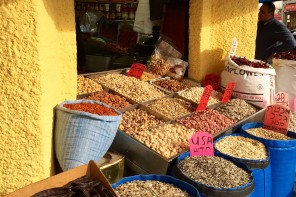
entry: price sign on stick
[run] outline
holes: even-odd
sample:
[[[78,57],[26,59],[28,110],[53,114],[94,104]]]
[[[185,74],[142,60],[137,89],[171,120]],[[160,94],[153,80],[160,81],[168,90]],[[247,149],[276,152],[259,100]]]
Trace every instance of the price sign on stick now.
[[[133,63],[128,72],[128,76],[132,76],[140,79],[143,73],[146,68],[147,67],[143,64],[137,63]]]
[[[189,139],[190,149],[190,156],[214,156],[213,137],[210,133],[199,131],[201,132],[197,132]]]
[[[232,43],[230,51],[230,56],[236,55],[235,54],[237,49],[238,43],[238,41],[236,37],[234,37]]]
[[[200,100],[196,111],[201,111],[206,109],[207,107],[208,102],[211,95],[212,90],[213,90],[212,86],[208,85],[204,88],[204,90]]]
[[[287,108],[281,105],[275,104],[276,105],[271,105],[267,106],[264,119],[263,128],[275,131],[286,135],[287,133],[290,117],[291,111]]]
[[[220,80],[220,76],[215,74],[209,74],[207,75],[206,75],[204,80],[203,83],[203,87],[208,86],[206,85],[210,85],[214,88],[212,89],[217,91],[219,90]]]
[[[227,103],[230,99],[231,98],[233,89],[235,84],[233,83],[235,82],[232,82],[228,83],[228,84],[225,90],[222,100],[222,104],[223,104]]]
[[[283,92],[278,92],[275,96],[275,104],[276,104],[282,105],[289,108],[289,95],[287,93]]]

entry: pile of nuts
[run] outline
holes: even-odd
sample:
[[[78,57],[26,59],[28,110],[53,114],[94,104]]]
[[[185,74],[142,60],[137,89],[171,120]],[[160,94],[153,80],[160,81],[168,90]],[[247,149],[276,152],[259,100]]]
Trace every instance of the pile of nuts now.
[[[98,78],[94,78],[94,80],[101,84],[102,84],[128,98],[137,102],[142,102],[159,98],[165,96],[165,93],[160,90],[152,85],[145,81],[142,81],[134,77],[130,77],[122,74],[114,73],[110,73],[102,76],[98,76]]]
[[[188,82],[186,83],[181,82],[183,81],[179,81],[175,79],[170,79],[164,78],[166,79],[161,79],[153,81],[152,83],[155,85],[159,86],[164,89],[171,92],[178,92],[184,90],[188,88],[193,87],[193,83],[191,86]]]
[[[244,170],[238,167],[233,163],[220,157],[214,156],[197,156],[193,157],[187,157],[179,163],[179,167],[183,174],[187,175],[191,179],[195,181],[212,187],[223,188],[232,188],[242,186],[246,184],[250,183],[251,179],[250,178],[250,174]]]
[[[115,108],[116,109],[126,108],[127,107],[132,105],[125,99],[127,98],[121,97],[121,96],[110,93],[103,91],[100,92],[92,93],[92,94],[84,98],[84,99],[95,100],[102,102]]]
[[[151,56],[151,59],[149,65],[149,72],[156,75],[164,76],[170,69],[172,67],[169,62],[168,62],[164,59],[160,57],[157,57],[155,54]]]
[[[267,129],[259,127],[260,128],[257,128],[247,129],[246,132],[252,134],[250,135],[254,135],[254,136],[266,139],[275,140],[291,140],[294,138],[291,138],[283,134]]]
[[[291,112],[291,114],[289,124],[289,131],[296,132],[296,112]]]
[[[124,183],[115,188],[115,190],[116,194],[120,197],[158,197],[162,196],[175,197],[190,197],[190,195],[186,192],[178,188],[171,184],[158,181],[150,180],[142,181],[138,180],[134,180],[134,181]]]
[[[102,86],[91,79],[87,78],[83,76],[78,75],[77,78],[77,95],[90,93],[92,92],[101,91],[103,90]]]
[[[123,113],[121,122],[119,126],[119,129],[123,131],[129,135],[133,136],[140,132],[152,127],[154,127],[158,125],[164,121],[160,120],[153,115],[149,114],[145,111],[140,109],[133,109],[135,110],[125,112]]]
[[[116,116],[119,114],[116,111],[111,108],[106,107],[102,105],[90,103],[73,103],[71,104],[64,104],[63,107],[64,107],[71,110],[82,111],[94,114],[101,115]]]
[[[171,158],[171,157],[183,152],[184,151],[189,149],[188,139],[195,133],[195,129],[189,129],[179,124],[175,123],[169,123],[171,124],[166,124],[153,128],[150,130],[146,130],[138,133],[135,137],[136,139],[166,158]]]
[[[226,136],[215,143],[215,148],[222,153],[238,158],[254,160],[263,160],[267,158],[268,154],[266,148],[264,144],[256,140],[249,138],[241,136]]]
[[[167,97],[169,98],[165,98],[159,99],[147,104],[147,107],[170,119],[174,119],[191,113],[195,111],[195,109],[190,102],[177,98],[173,98]]]
[[[200,100],[203,93],[204,89],[203,87],[193,87],[191,88],[179,93],[179,95],[194,102],[199,103]],[[219,103],[222,98],[223,95],[220,93],[214,90],[213,90],[208,102],[207,106],[213,105],[214,104]]]
[[[211,134],[215,134],[229,127],[233,124],[235,123],[235,121],[216,111],[211,109],[209,109],[202,111],[198,111],[189,116],[188,117],[176,120],[179,123],[184,125],[188,128],[194,128],[195,130],[208,132]]]
[[[141,80],[147,81],[150,80],[157,78],[158,77],[152,74],[147,72],[143,72],[142,77],[141,75]]]
[[[226,103],[221,105],[214,110],[216,110],[225,115],[231,119],[238,121],[239,121],[257,112],[257,109],[253,106],[242,99],[231,99]]]

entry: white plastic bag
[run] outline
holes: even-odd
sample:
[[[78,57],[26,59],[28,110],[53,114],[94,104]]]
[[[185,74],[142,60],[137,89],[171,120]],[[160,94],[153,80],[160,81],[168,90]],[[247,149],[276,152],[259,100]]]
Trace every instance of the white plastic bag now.
[[[275,92],[286,92],[289,96],[289,104],[291,111],[295,111],[296,106],[294,106],[294,102],[293,102],[296,97],[296,61],[291,60],[279,59],[273,59],[272,62],[276,72],[275,83]]]

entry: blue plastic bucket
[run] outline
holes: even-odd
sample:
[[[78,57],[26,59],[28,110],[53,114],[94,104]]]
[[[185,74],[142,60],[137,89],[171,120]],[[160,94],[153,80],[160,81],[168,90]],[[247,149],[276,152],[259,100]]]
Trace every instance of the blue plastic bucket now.
[[[241,128],[242,133],[249,137],[259,141],[265,144],[269,148],[270,156],[271,178],[271,196],[273,197],[286,196],[284,197],[293,196],[294,178],[295,174],[296,158],[296,139],[290,140],[273,140],[261,138],[248,133],[246,130],[253,128],[259,128],[263,126],[263,123],[258,123],[248,123],[244,124]],[[295,138],[295,133],[288,131],[288,136]]]
[[[114,189],[120,185],[125,183],[130,182],[137,180],[145,181],[149,180],[158,181],[165,183],[171,184],[177,187],[186,192],[191,196],[195,197],[199,197],[200,196],[198,190],[193,186],[188,183],[181,180],[175,178],[171,176],[163,175],[158,175],[153,174],[149,175],[137,175],[123,178],[116,183],[112,184],[112,186]]]
[[[241,168],[247,172],[251,175],[251,181],[245,185],[233,188],[222,188],[214,187],[197,182],[191,179],[183,173],[179,167],[179,162],[186,158],[190,156],[190,152],[186,152],[178,157],[174,168],[174,173],[176,177],[177,178],[187,182],[191,184],[197,188],[200,193],[201,196],[212,197],[218,196],[221,197],[238,197],[251,196],[254,189],[254,180],[251,172],[246,165],[233,159],[228,157],[224,157],[223,155],[216,151],[213,155],[221,157],[230,161],[236,165],[237,167]]]
[[[271,187],[271,176],[270,159],[268,147],[266,147],[266,152],[267,150],[268,155],[266,159],[260,160],[244,159],[231,156],[223,153],[218,150],[214,149],[219,152],[225,157],[229,157],[240,162],[244,163],[252,172],[254,179],[255,184],[255,188],[252,194],[252,196],[261,197],[270,197]],[[228,136],[236,136],[247,137],[249,136],[239,133],[233,133],[235,134],[224,135],[213,142],[216,143],[224,138]]]

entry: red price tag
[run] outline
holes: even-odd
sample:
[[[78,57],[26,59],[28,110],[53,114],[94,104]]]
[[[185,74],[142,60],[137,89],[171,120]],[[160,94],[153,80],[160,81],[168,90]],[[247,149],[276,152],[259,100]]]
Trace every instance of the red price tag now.
[[[218,91],[219,90],[220,80],[220,76],[215,74],[209,74],[207,75],[206,75],[204,80],[203,83],[203,87],[208,86],[206,85],[210,85],[212,86],[214,90]]]
[[[196,111],[201,111],[206,109],[207,107],[208,102],[211,95],[211,93],[213,90],[212,86],[208,85],[205,88],[204,86],[204,90],[200,100]]]
[[[189,142],[190,146],[190,156],[214,156],[213,137],[210,133],[199,131],[201,132],[197,132],[190,138]]]
[[[142,75],[146,68],[147,67],[143,64],[138,63],[134,63],[130,68],[128,74],[128,76],[132,76],[140,79]]]
[[[263,128],[264,128],[278,132],[286,135],[288,130],[288,126],[289,124],[291,111],[287,108],[281,105],[275,104],[276,105],[271,105],[267,106],[264,119]]]
[[[231,98],[233,89],[235,84],[233,83],[235,82],[232,82],[228,83],[223,96],[222,100],[222,104],[224,104],[228,102]]]
[[[276,104],[282,105],[289,108],[289,95],[287,93],[283,92],[278,92],[275,96],[275,104]]]

